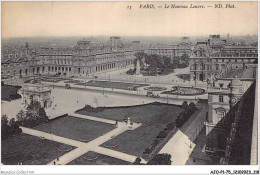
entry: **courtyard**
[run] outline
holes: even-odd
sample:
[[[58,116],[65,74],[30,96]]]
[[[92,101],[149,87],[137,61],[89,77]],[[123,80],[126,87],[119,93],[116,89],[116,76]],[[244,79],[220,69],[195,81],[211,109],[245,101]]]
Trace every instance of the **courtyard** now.
[[[105,108],[99,112],[90,112],[87,110],[82,109],[77,111],[77,113],[108,119],[116,120],[117,121],[121,121],[129,117],[132,122],[139,122],[143,124],[140,128],[132,131],[128,131],[121,134],[107,142],[102,145],[104,147],[107,145],[112,145],[119,144],[115,147],[109,148],[114,150],[126,153],[137,156],[142,157],[143,153],[146,148],[149,148],[156,138],[159,132],[163,130],[169,122],[174,122],[179,113],[183,111],[178,105],[173,105],[158,103],[152,103],[150,104],[133,106]]]
[[[185,74],[189,74],[190,70],[188,66],[187,68],[179,68],[174,70],[174,72],[167,75],[153,76],[142,76],[128,75],[126,72],[130,69],[128,68],[121,69],[119,70],[115,70],[110,72],[96,73],[97,74],[99,79],[104,79],[108,80],[108,79],[112,80],[131,81],[143,82],[156,83],[170,83],[168,82],[175,83],[184,83],[184,81],[186,81],[185,83],[188,83],[188,78],[184,80],[183,78],[179,77],[179,75]]]
[[[115,81],[73,79],[60,79],[54,76],[51,79],[57,78],[57,81],[45,81],[48,85],[57,84],[61,87],[56,86],[52,88],[52,100],[53,104],[51,108],[46,109],[47,114],[51,120],[47,124],[41,125],[23,133],[23,135],[31,134],[33,137],[42,141],[48,141],[61,144],[53,148],[52,157],[46,155],[36,163],[26,162],[26,159],[22,160],[23,164],[46,164],[53,165],[56,157],[60,157],[60,162],[57,164],[86,165],[125,165],[133,163],[136,157],[144,157],[143,153],[147,148],[151,148],[159,133],[164,130],[169,123],[173,123],[177,117],[179,113],[183,111],[180,105],[184,99],[176,99],[166,98],[166,93],[164,98],[150,98],[140,94],[140,90],[144,91],[144,88],[149,87],[153,91],[165,91],[169,87],[163,84],[159,85],[140,83],[125,81],[121,82]],[[122,125],[128,117],[138,127],[132,130]],[[5,103],[4,107],[12,109],[14,104],[19,107],[23,107],[21,98],[11,103]],[[64,83],[70,83],[74,85],[71,89],[64,89]],[[7,114],[8,118],[15,117],[16,113],[10,111],[14,111],[9,109],[11,115]],[[121,123],[119,129],[113,125],[116,121]],[[29,152],[24,152],[24,157],[36,154]],[[77,114],[85,115],[87,118],[79,117],[74,113],[77,109]],[[102,88],[107,89],[112,89],[111,93],[107,91],[102,91]],[[39,152],[35,157],[39,157],[45,153]],[[87,110],[86,106],[91,106],[94,110]],[[54,118],[68,113],[69,115],[64,117]],[[122,90],[132,93],[127,94],[119,91]],[[92,87],[93,89],[85,89],[84,86]],[[106,123],[101,120],[112,120]],[[10,164],[10,162],[1,161],[5,164]],[[96,91],[95,87],[99,88],[101,91]],[[93,120],[87,117],[98,118]],[[133,92],[139,87],[139,91]],[[52,148],[52,143],[48,145]],[[32,145],[31,150],[35,150]],[[26,136],[25,140],[29,140]]]

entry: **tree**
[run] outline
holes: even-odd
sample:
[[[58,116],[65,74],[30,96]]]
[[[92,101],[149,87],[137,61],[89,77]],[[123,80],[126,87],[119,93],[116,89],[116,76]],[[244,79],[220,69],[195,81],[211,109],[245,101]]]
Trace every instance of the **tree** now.
[[[141,68],[144,67],[142,59],[145,59],[146,61],[147,54],[143,52],[137,52],[133,55],[137,58],[134,60],[134,64],[136,68],[136,65],[138,59],[140,62],[140,66]]]
[[[189,106],[187,101],[183,101],[182,106],[181,108],[185,110],[188,109]]]
[[[164,64],[166,68],[167,71],[170,71],[172,68],[172,63],[171,58],[167,57],[164,57]]]
[[[150,148],[146,148],[144,152],[142,153],[145,154],[150,154],[151,153],[151,149]]]
[[[136,69],[132,69],[130,68],[126,73],[130,75],[134,75],[136,71]]]
[[[11,118],[10,122],[9,120],[9,125],[12,127],[15,123],[15,119],[13,118]]]
[[[10,134],[17,134],[21,132],[23,131],[19,128],[19,125],[17,121],[16,122],[14,118],[12,118],[9,122],[10,130]]]
[[[136,161],[132,164],[136,165],[140,165],[141,163],[141,159],[142,158],[138,157],[134,160]]]
[[[167,132],[166,131],[162,131],[158,134],[157,138],[165,138],[167,136]]]
[[[49,119],[48,118],[44,109],[44,108],[41,107],[39,110],[39,117],[43,120]]]
[[[195,104],[192,102],[190,102],[189,107],[189,112],[193,113],[197,108]]]
[[[1,120],[1,126],[3,126],[8,125],[9,121],[8,123],[8,119],[7,115],[3,114],[5,115],[2,115]]]
[[[181,56],[181,60],[184,61],[189,62],[189,57],[186,53]]]
[[[170,130],[174,129],[175,125],[174,123],[169,123],[169,125],[168,123],[166,127],[169,129],[167,130]]]
[[[24,118],[22,115],[23,115],[22,113],[18,113],[17,119],[20,125],[28,127],[34,127],[43,123],[46,123],[48,120],[48,118],[44,109],[44,107],[43,109],[38,101],[34,101],[32,104],[28,105],[27,110]]]
[[[7,116],[5,115],[3,115],[1,119],[1,133],[2,139],[5,139],[14,134],[18,134],[19,133],[23,131],[19,128],[18,122],[13,118],[12,118],[9,122]]]
[[[8,117],[6,115],[2,115],[1,120],[1,133],[2,139],[6,139],[9,135],[10,129],[8,124],[9,122],[8,121]]]
[[[137,58],[136,59],[140,60],[147,57],[147,54],[143,52],[137,52],[133,55]]]
[[[21,112],[20,110],[16,116],[16,120],[21,124],[19,125],[23,125],[23,124],[26,119],[26,115],[24,111],[22,109]]]
[[[171,155],[169,154],[158,154],[154,156],[153,159],[152,159],[149,161],[148,161],[147,165],[171,165]]]

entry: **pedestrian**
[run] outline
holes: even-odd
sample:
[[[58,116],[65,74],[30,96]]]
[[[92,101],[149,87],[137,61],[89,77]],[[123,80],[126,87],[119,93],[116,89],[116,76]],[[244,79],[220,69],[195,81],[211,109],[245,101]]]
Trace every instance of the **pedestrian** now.
[[[56,164],[55,160],[54,162],[53,162],[55,166]]]

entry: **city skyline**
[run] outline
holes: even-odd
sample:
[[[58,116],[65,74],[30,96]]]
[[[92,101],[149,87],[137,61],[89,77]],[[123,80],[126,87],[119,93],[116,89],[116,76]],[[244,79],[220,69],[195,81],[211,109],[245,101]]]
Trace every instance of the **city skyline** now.
[[[228,30],[231,35],[257,35],[257,22],[258,18],[257,13],[257,2],[234,2],[236,9],[218,9],[214,8],[192,9],[191,8],[185,9],[157,9],[153,10],[149,9],[139,9],[141,3],[137,2],[55,2],[3,2],[2,7],[2,39],[14,37],[50,37],[55,36],[59,37],[70,36],[108,36],[112,35],[129,36],[142,36],[146,37],[153,36],[160,36],[164,37],[171,36],[196,36],[200,35],[205,36],[212,34],[226,35]],[[155,6],[168,4],[183,5],[190,5],[191,2],[152,2]],[[192,5],[198,5],[200,4],[205,6],[209,5],[213,6],[215,2],[192,2]],[[133,10],[126,10],[130,4]]]

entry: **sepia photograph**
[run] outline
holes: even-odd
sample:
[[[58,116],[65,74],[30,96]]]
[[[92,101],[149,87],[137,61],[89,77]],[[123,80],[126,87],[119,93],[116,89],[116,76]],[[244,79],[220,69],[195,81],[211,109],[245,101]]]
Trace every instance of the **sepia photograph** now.
[[[197,166],[197,172],[203,171],[204,165],[219,165],[212,168],[204,169],[205,174],[259,174],[258,159],[258,7],[258,1],[90,1],[1,1],[1,174],[16,173],[34,174],[46,172],[48,168],[53,166],[64,168],[60,173],[66,174],[65,168],[86,167],[100,169],[117,165],[128,167],[129,173],[139,165],[157,165],[141,167],[163,167],[158,165],[167,165],[172,168],[166,173],[176,173],[175,168],[180,168],[183,173],[195,173],[190,168]],[[27,165],[45,165],[39,171],[36,167],[24,169]],[[222,165],[236,165],[233,169]],[[240,165],[251,165],[245,168]],[[85,170],[76,173],[87,173]],[[101,167],[96,165],[111,165]]]

